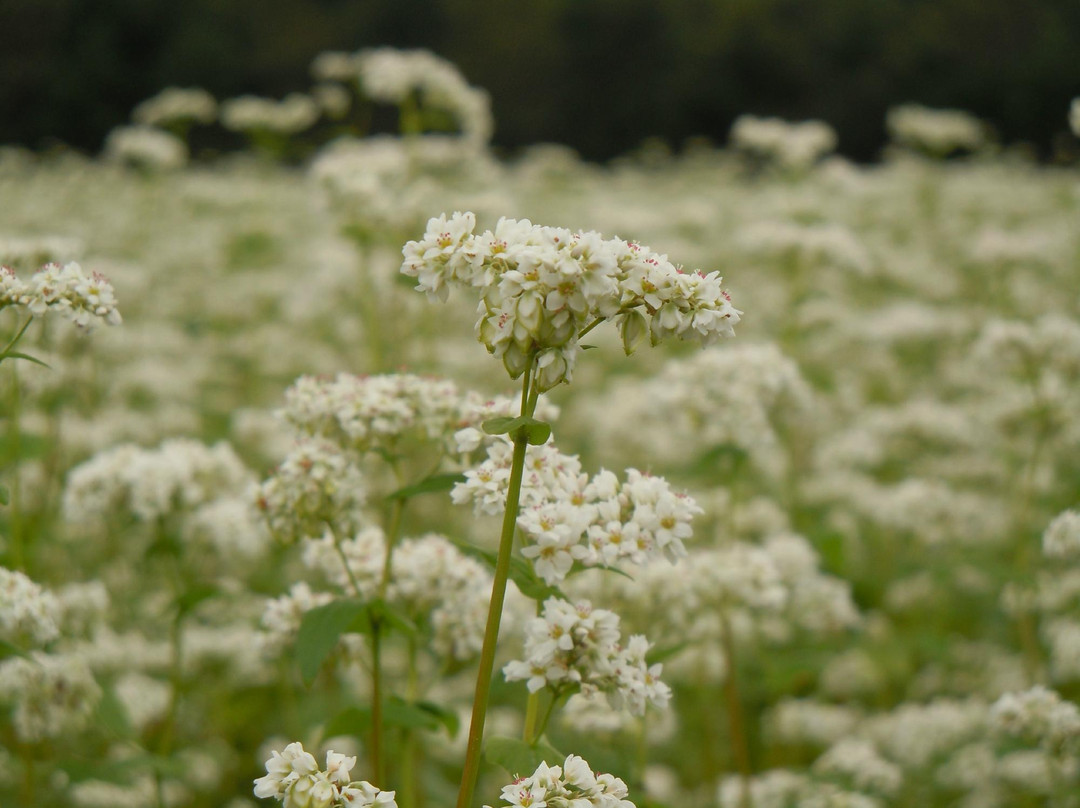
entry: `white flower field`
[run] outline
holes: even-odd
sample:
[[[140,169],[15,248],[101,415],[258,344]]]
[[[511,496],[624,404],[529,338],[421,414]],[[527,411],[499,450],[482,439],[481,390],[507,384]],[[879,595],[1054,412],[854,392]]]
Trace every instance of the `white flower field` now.
[[[600,167],[555,144],[507,157],[492,151],[489,98],[432,53],[380,50],[319,56],[311,94],[219,102],[200,90],[170,90],[140,106],[99,157],[0,150],[0,805],[93,808],[392,808],[705,808],[1080,807],[1080,165],[1043,165],[995,143],[986,125],[961,112],[904,106],[888,116],[892,144],[878,164],[858,166],[832,154],[838,138],[826,124],[740,117],[726,146],[692,143],[676,154],[655,143]],[[190,133],[218,125],[245,136],[244,149],[191,155]],[[396,113],[397,133],[368,134],[371,109]]]

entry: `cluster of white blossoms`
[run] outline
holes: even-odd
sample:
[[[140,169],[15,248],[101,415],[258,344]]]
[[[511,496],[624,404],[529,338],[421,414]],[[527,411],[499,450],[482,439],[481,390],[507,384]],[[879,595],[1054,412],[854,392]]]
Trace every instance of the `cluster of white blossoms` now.
[[[323,440],[305,438],[298,441],[290,453],[255,491],[255,504],[264,515],[272,534],[282,542],[291,543],[307,538],[320,538],[329,526],[338,537],[352,534],[360,525],[362,508],[366,500],[367,486],[359,469],[333,444]]]
[[[884,808],[883,801],[856,791],[848,791],[832,783],[822,783],[802,774],[782,769],[771,769],[755,776],[749,782],[748,796],[750,804],[759,808],[788,808],[793,805],[802,808]],[[718,801],[720,808],[738,808],[747,804],[745,783],[739,776],[729,776],[722,780],[718,790]]]
[[[289,743],[281,753],[275,750],[266,762],[267,775],[255,780],[254,795],[260,798],[272,797],[281,801],[284,808],[397,808],[394,791],[382,791],[368,782],[351,778],[351,770],[356,764],[356,757],[327,751],[325,769],[321,768],[314,757],[298,742]]]
[[[214,122],[217,112],[217,104],[213,96],[205,90],[169,87],[139,104],[132,113],[133,120],[140,124],[159,127],[181,122],[193,122],[208,124]]]
[[[264,131],[288,135],[307,130],[316,123],[320,114],[319,107],[311,97],[300,93],[291,93],[280,101],[256,96],[243,96],[222,102],[220,109],[220,119],[223,126],[231,131],[246,132]]]
[[[516,780],[502,789],[501,798],[503,802],[498,808],[635,808],[634,803],[628,800],[628,788],[622,780],[609,774],[595,773],[587,762],[579,756],[569,755],[561,766],[549,766],[546,761],[541,763],[531,775]]]
[[[760,118],[750,115],[742,115],[733,123],[729,138],[734,147],[786,170],[805,171],[821,158],[833,151],[837,144],[837,135],[832,127],[822,121],[809,121],[798,123],[791,123],[778,118]]]
[[[1063,699],[1058,693],[1038,685],[1027,691],[1002,695],[990,708],[990,721],[993,728],[1002,734],[1023,739],[1041,745],[1052,751],[1080,751],[1080,709],[1073,702]]]
[[[1080,511],[1072,510],[1066,510],[1057,516],[1046,529],[1042,537],[1042,552],[1048,559],[1075,559],[1080,560]]]
[[[388,47],[362,50],[355,57],[361,88],[365,95],[380,102],[402,105],[414,94],[418,95],[422,108],[432,108],[451,113],[465,138],[479,142],[486,142],[491,136],[493,125],[488,92],[471,86],[453,64],[426,50],[400,50]]]
[[[62,266],[54,263],[46,264],[26,281],[21,280],[12,268],[5,266],[0,267],[0,310],[8,306],[23,306],[34,316],[56,314],[86,329],[96,324],[119,325],[121,321],[113,288],[106,278],[97,272],[87,274],[78,263],[71,262]]]
[[[645,246],[619,239],[604,239],[601,234],[535,225],[528,220],[500,219],[494,230],[475,235],[476,217],[470,212],[430,219],[423,239],[405,244],[402,273],[419,281],[416,288],[435,300],[446,300],[451,284],[480,290],[476,335],[492,354],[501,359],[512,379],[520,376],[535,357],[537,387],[542,392],[570,379],[580,350],[579,335],[588,325],[614,319],[619,326],[625,350],[629,353],[646,334],[654,343],[670,335],[709,344],[732,333],[740,315],[722,288],[719,273],[686,272]]]
[[[68,522],[85,526],[99,526],[117,518],[131,517],[144,522],[152,522],[177,512],[189,512],[221,498],[242,495],[253,482],[252,475],[227,443],[219,443],[209,447],[198,441],[185,438],[165,440],[158,448],[147,449],[131,444],[123,444],[101,452],[69,472],[64,490],[63,511]]]
[[[782,353],[776,345],[751,343],[706,350],[689,357],[669,360],[658,373],[648,378],[616,381],[607,391],[591,400],[586,413],[603,445],[643,451],[660,462],[684,465],[697,461],[704,452],[724,445],[744,450],[757,467],[778,472],[785,466],[779,427],[810,413],[814,397],[796,362]],[[634,430],[619,427],[628,423],[637,425]]]
[[[189,157],[187,145],[175,135],[154,127],[138,125],[117,127],[110,131],[105,142],[104,159],[120,164],[148,170],[165,171],[182,168],[187,162]]]
[[[56,597],[21,572],[0,567],[0,639],[20,647],[27,643],[37,646],[42,646],[56,639],[59,635],[58,621],[61,615],[61,606]]]
[[[614,709],[624,708],[633,715],[643,715],[648,704],[665,708],[671,696],[671,689],[659,679],[662,669],[660,664],[649,666],[644,658],[650,646],[644,635],[633,635],[622,647],[618,615],[606,609],[594,609],[589,601],[581,600],[575,604],[553,597],[544,602],[542,616],[530,619],[525,628],[525,660],[513,660],[502,669],[507,681],[525,680],[530,693],[548,687],[558,691],[568,688],[578,688],[586,695],[603,692]]]
[[[396,443],[412,431],[437,444],[450,454],[459,453],[461,443],[453,437],[461,430],[477,428],[483,421],[495,416],[516,413],[517,402],[507,397],[486,399],[474,392],[461,392],[453,382],[444,379],[407,374],[392,374],[363,376],[341,373],[331,377],[302,376],[285,392],[285,404],[278,414],[300,434],[329,441],[344,451],[362,453],[375,450],[391,451]]]
[[[932,156],[943,157],[956,150],[975,151],[986,143],[986,131],[983,123],[967,112],[949,109],[933,109],[914,104],[908,104],[888,110],[885,126],[893,140],[900,145]]]
[[[860,791],[866,791],[886,797],[893,797],[899,790],[903,783],[903,773],[900,767],[883,758],[872,743],[863,739],[853,738],[842,738],[815,761],[813,768],[816,773],[826,775],[838,775],[849,781],[854,788]]]
[[[672,561],[686,554],[684,540],[692,537],[691,520],[703,511],[689,495],[674,491],[666,480],[628,468],[624,482],[605,469],[591,478],[582,472],[579,458],[562,454],[552,443],[528,447],[521,491],[522,508],[517,526],[529,540],[522,552],[532,562],[538,575],[551,585],[566,578],[575,561],[587,566],[640,565],[664,556]],[[499,514],[505,505],[513,447],[511,442],[501,437],[490,444],[487,459],[476,468],[465,472],[466,480],[456,485],[450,494],[456,504],[472,503],[476,513]]]
[[[95,714],[102,692],[85,660],[73,654],[51,654],[35,651],[28,657],[11,657],[0,662],[0,703],[13,705],[11,720],[19,740],[32,743],[46,739],[54,739],[83,729]]]

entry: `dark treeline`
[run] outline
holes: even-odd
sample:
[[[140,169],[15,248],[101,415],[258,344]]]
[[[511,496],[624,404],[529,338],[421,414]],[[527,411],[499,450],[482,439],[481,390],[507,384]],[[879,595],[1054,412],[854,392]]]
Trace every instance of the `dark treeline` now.
[[[374,46],[427,47],[458,64],[470,81],[491,91],[497,127],[495,143],[508,149],[543,141],[563,141],[593,160],[612,157],[655,135],[675,144],[697,134],[722,143],[734,118],[743,112],[826,120],[839,130],[841,151],[862,160],[876,156],[883,142],[885,109],[906,101],[969,110],[991,122],[1003,142],[1028,141],[1047,156],[1066,134],[1068,102],[1080,92],[1080,0],[532,0],[180,0],[0,0],[0,141],[42,148],[59,141],[94,152],[109,129],[126,121],[133,106],[166,86],[202,86],[221,99],[246,92],[274,96],[310,87],[309,64],[317,52]]]

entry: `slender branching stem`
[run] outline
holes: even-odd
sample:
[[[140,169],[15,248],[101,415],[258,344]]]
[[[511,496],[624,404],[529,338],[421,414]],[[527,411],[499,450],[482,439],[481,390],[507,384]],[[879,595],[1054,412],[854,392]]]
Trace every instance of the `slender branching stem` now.
[[[514,446],[505,512],[495,570],[489,609],[482,648],[463,772],[457,802],[457,808],[467,808],[471,805],[479,773],[481,750],[495,657],[495,653],[507,583],[516,525],[527,445],[527,436],[519,433],[514,438]],[[521,405],[521,415],[528,415],[534,360],[534,353],[529,359],[523,378]]]

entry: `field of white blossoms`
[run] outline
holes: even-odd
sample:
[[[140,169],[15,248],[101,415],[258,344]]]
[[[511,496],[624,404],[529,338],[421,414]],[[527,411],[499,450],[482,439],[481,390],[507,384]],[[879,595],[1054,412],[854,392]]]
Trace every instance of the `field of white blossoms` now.
[[[325,808],[340,806],[582,808],[1080,806],[1080,166],[1045,167],[992,144],[982,123],[960,112],[903,107],[889,115],[893,143],[881,164],[859,167],[831,155],[836,135],[824,124],[740,118],[725,149],[693,144],[676,156],[654,145],[600,168],[553,144],[501,161],[487,147],[492,125],[487,96],[432,54],[382,50],[319,56],[312,94],[218,102],[201,91],[169,90],[139,107],[98,158],[0,150],[0,764],[0,805],[96,808]],[[213,126],[244,134],[247,148],[190,158],[185,139]],[[367,135],[366,122],[389,116],[399,134]]]

